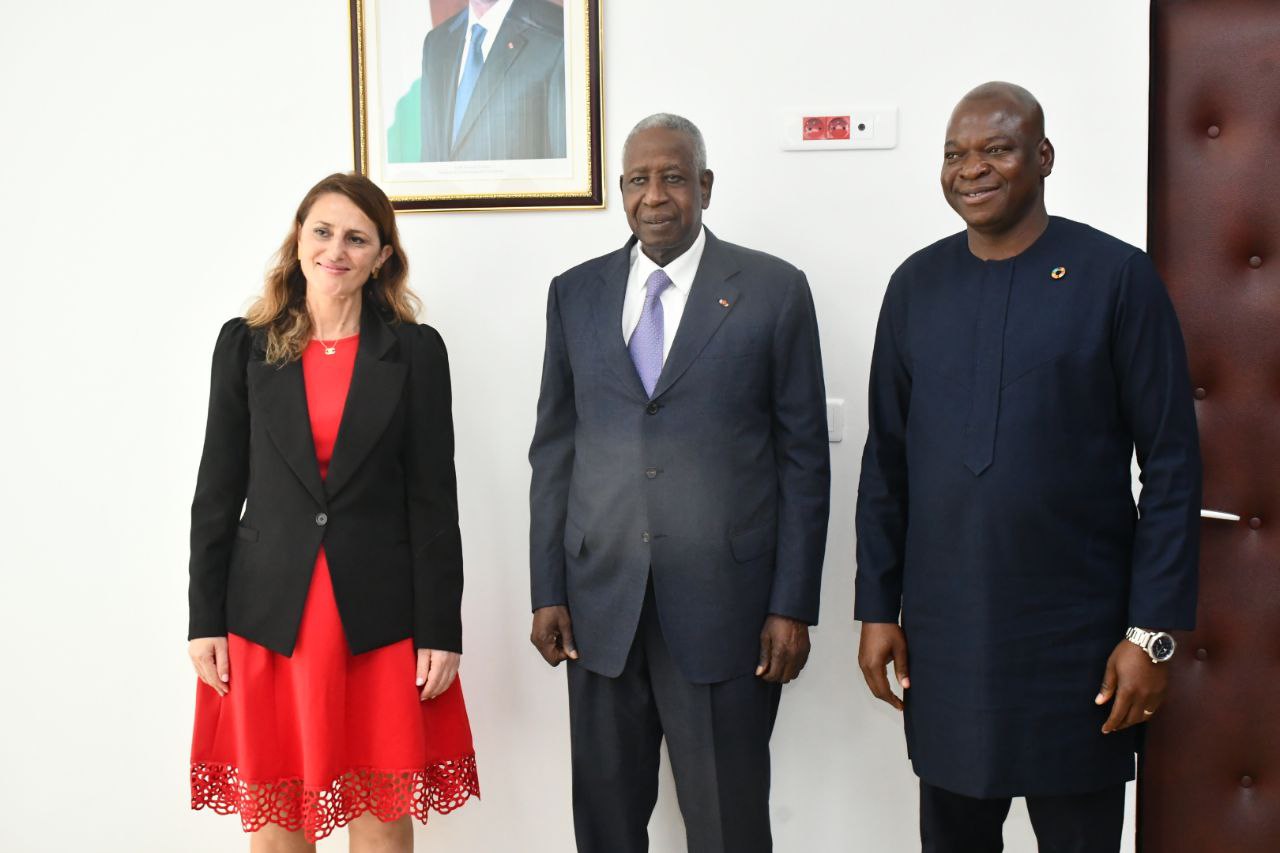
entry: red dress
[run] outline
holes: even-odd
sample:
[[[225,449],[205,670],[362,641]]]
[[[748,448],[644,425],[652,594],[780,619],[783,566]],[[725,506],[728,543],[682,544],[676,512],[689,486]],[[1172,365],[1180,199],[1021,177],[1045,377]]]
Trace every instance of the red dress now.
[[[234,634],[228,635],[230,688],[225,698],[203,683],[198,683],[190,778],[193,810],[208,807],[221,814],[239,813],[245,831],[255,831],[270,821],[292,831],[303,830],[308,841],[322,838],[369,810],[384,822],[410,815],[425,823],[430,809],[447,814],[479,792],[472,738],[459,680],[437,699],[420,702],[416,679],[416,652],[411,638],[354,657],[350,653],[337,608],[323,547],[316,560],[294,654],[287,658]],[[313,437],[322,478],[331,458],[354,366],[358,336],[340,341],[333,356],[314,340],[303,353],[302,366]]]

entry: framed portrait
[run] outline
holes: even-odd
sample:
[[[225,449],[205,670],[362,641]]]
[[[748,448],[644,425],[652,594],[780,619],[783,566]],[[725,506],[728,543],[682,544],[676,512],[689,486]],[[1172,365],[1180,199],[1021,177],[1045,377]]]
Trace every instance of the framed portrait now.
[[[350,0],[355,166],[384,190],[398,210],[437,210],[587,208],[603,206],[600,38],[600,0]]]

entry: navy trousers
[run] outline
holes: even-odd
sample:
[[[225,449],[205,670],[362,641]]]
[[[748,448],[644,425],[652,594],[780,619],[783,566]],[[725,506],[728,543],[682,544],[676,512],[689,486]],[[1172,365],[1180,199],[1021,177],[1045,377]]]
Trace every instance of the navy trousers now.
[[[690,853],[770,853],[772,846],[769,816],[770,759],[768,746],[780,698],[780,686],[749,675],[714,684],[689,683],[677,668],[664,641],[650,587],[637,633],[622,674],[611,679],[568,662],[575,834],[579,853],[643,853],[648,850],[647,824],[657,800],[661,740],[666,739]]]
[[[1077,795],[1025,798],[1040,853],[1119,853],[1124,816],[1125,786],[1120,783],[1096,792]],[[1011,798],[978,799],[959,795],[920,781],[921,836],[923,853],[1001,853],[1003,849],[1002,827],[1011,806]]]

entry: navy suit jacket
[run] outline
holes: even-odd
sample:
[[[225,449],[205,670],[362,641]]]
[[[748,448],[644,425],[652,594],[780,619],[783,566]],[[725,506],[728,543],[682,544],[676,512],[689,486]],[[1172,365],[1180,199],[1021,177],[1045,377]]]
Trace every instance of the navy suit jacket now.
[[[582,667],[613,678],[622,671],[631,646],[651,573],[661,627],[676,664],[691,682],[712,683],[752,673],[758,659],[760,630],[770,612],[816,624],[829,508],[830,474],[824,386],[815,312],[803,273],[778,258],[719,241],[710,233],[678,330],[651,400],[645,393],[622,337],[621,316],[634,238],[623,248],[558,275],[550,287],[544,367],[531,460],[531,574],[533,607],[568,605]]]
[[[543,0],[515,0],[502,24],[476,84],[456,141],[453,137],[453,114],[460,64],[467,33],[467,8],[431,30],[424,39],[421,84],[422,158],[423,162],[561,158],[566,156],[563,8]]]

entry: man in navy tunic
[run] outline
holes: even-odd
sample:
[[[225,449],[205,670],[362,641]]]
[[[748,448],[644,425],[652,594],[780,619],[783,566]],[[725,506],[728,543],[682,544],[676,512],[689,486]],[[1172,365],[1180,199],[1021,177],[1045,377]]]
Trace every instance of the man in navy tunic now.
[[[1165,694],[1173,630],[1194,627],[1201,466],[1184,343],[1167,293],[1146,253],[1093,228],[1046,213],[1043,184],[1055,164],[1040,105],[1024,88],[991,82],[968,93],[953,111],[947,130],[941,178],[943,193],[967,228],[912,255],[892,275],[880,315],[871,367],[869,425],[858,493],[856,617],[863,622],[858,661],[873,694],[904,711],[908,750],[920,783],[922,840],[925,853],[984,853],[1002,850],[1001,829],[1013,796],[1024,796],[1042,852],[1099,853],[1119,850],[1126,782],[1133,779],[1139,724],[1156,712]],[[1131,491],[1131,460],[1136,450],[1143,485],[1136,508]],[[903,698],[892,692],[885,671],[891,661]]]

